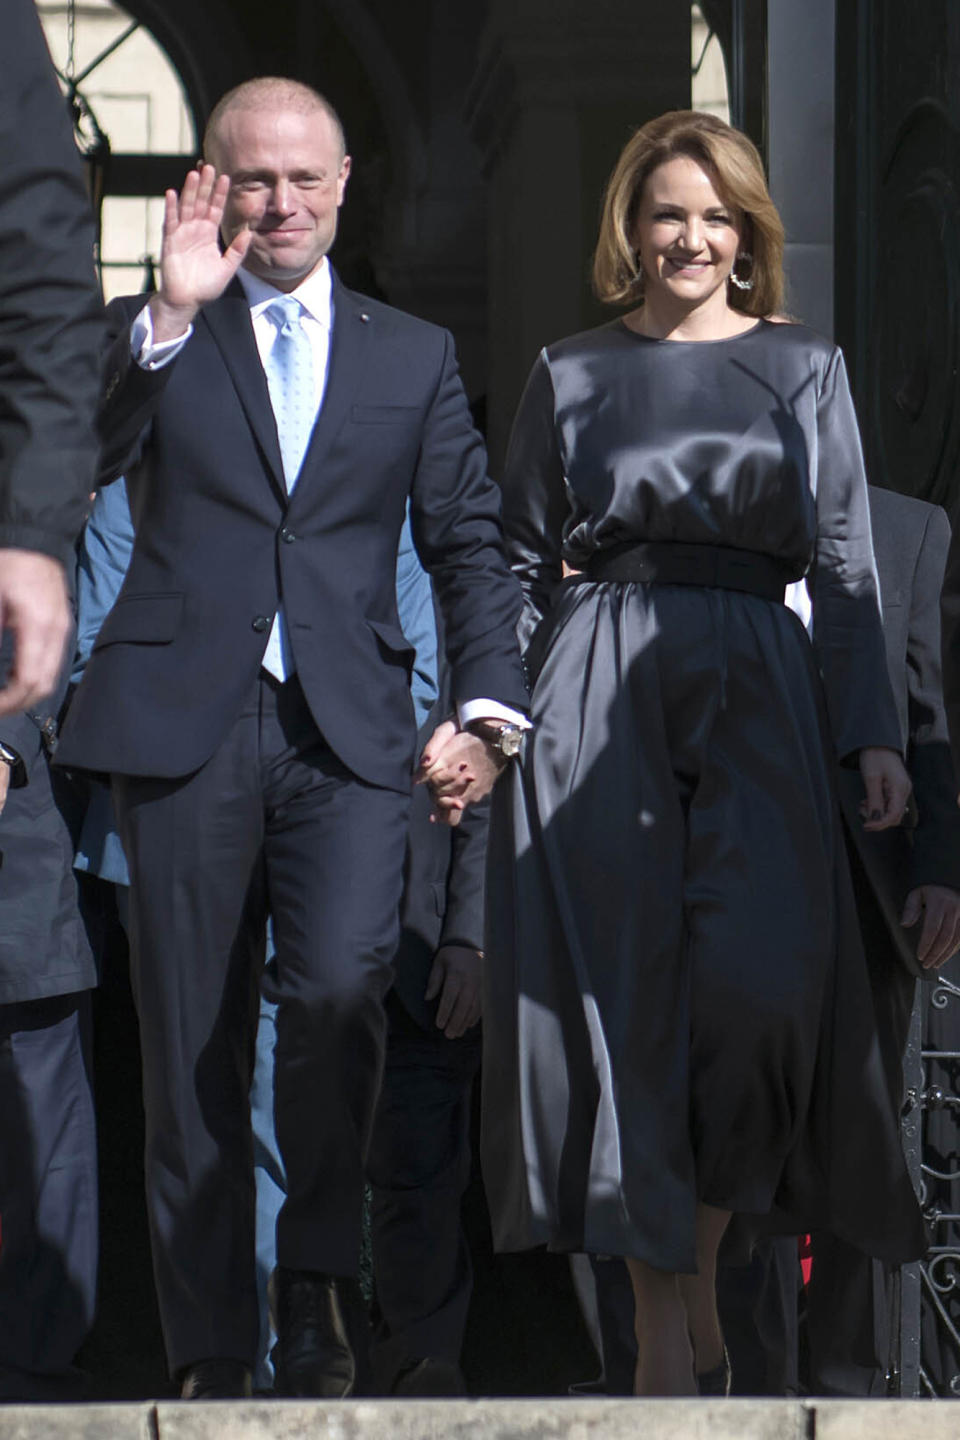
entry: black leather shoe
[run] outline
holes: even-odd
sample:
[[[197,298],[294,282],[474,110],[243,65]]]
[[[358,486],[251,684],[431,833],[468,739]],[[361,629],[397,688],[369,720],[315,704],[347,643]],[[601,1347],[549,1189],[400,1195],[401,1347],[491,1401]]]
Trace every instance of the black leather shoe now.
[[[286,1397],[341,1399],[364,1393],[366,1376],[367,1322],[365,1307],[357,1280],[280,1267],[274,1272],[275,1324],[278,1338],[271,1353],[275,1374],[275,1392]]]
[[[458,1365],[453,1362],[434,1357],[428,1357],[412,1362],[402,1370],[394,1382],[391,1392],[393,1396],[413,1398],[448,1398],[465,1397],[467,1393],[465,1379]]]
[[[242,1362],[231,1359],[207,1358],[187,1367],[181,1373],[181,1398],[185,1400],[209,1400],[247,1398],[252,1395],[252,1379],[250,1369]]]

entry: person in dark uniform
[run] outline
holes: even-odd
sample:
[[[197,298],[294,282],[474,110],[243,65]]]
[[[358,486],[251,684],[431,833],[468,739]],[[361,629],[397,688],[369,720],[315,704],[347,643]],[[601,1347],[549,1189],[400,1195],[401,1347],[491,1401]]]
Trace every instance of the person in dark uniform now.
[[[5,0],[0,55],[0,496],[0,627],[13,641],[0,691],[0,716],[38,706],[57,685],[72,620],[64,571],[72,569],[72,544],[81,527],[92,487],[98,447],[94,427],[99,381],[99,354],[103,329],[102,307],[93,264],[94,228],[78,155],[33,0]]]
[[[472,1287],[472,1264],[461,1222],[461,1200],[470,1172],[470,1104],[473,1081],[479,1069],[483,926],[483,898],[488,812],[485,802],[470,808],[454,830],[431,822],[430,796],[422,785],[413,796],[404,880],[400,939],[394,962],[394,985],[387,999],[387,1041],[383,1084],[372,1135],[366,1175],[372,1191],[371,1232],[377,1318],[373,1352],[374,1380],[379,1393],[415,1396],[466,1394],[460,1360]],[[413,689],[415,703],[426,698],[423,675],[432,676],[434,704],[421,723],[421,744],[450,712],[449,671],[438,644],[430,583],[411,546],[402,540],[398,557],[398,609],[402,628],[417,649]]]
[[[52,795],[49,752],[55,733],[52,699],[49,708],[5,717],[0,723],[0,1164],[0,1401],[79,1398],[82,1384],[72,1362],[94,1319],[98,1247],[96,1134],[90,1068],[90,990],[96,983],[95,968],[78,907],[71,835]]]
[[[89,994],[96,977],[77,908],[70,837],[52,797],[47,753],[55,734],[55,692],[72,620],[65,576],[91,491],[97,452],[94,424],[103,315],[93,264],[93,221],[71,128],[32,0],[8,0],[4,7],[0,70],[0,625],[0,953],[0,1399],[62,1398],[74,1392],[73,1358],[91,1323],[96,1285],[97,1195],[94,1120],[89,1078]]]

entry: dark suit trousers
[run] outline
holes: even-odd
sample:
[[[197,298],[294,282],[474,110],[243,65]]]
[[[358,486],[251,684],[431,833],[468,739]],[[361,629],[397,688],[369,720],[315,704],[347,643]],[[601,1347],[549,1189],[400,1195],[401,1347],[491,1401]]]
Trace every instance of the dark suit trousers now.
[[[98,1200],[96,1138],[90,1062],[90,993],[80,993],[0,1005],[0,1401],[80,1399],[72,1362],[92,1323],[96,1294],[98,1246]]]
[[[378,1389],[387,1393],[407,1363],[431,1356],[459,1364],[472,1288],[472,1270],[468,1246],[461,1224],[461,1202],[470,1174],[470,1103],[472,1083],[480,1064],[480,1037],[478,1027],[456,1040],[449,1040],[438,1030],[428,1034],[410,1017],[395,994],[387,1002],[389,1033],[384,1081],[371,1144],[368,1173],[372,1194],[371,1221],[374,1272],[379,1313],[374,1359]]]
[[[887,1371],[893,1358],[896,1336],[894,1269],[829,1234],[813,1235],[813,1269],[807,1297],[807,1320],[811,1393],[843,1397],[877,1397],[887,1395]],[[903,1061],[917,981],[899,964],[869,882],[851,845],[851,866],[875,1012],[878,1036],[892,1102],[898,1114],[903,1102]],[[884,1204],[884,1196],[877,1196],[877,1205]]]
[[[278,1005],[275,1065],[275,1127],[289,1187],[278,1221],[278,1264],[350,1276],[359,1265],[364,1162],[381,1075],[385,1030],[383,1000],[392,978],[409,797],[361,782],[337,760],[316,729],[296,677],[281,686],[262,673],[227,736],[201,770],[181,780],[114,777],[119,824],[131,871],[131,948],[134,991],[140,1019],[146,1119],[146,1185],[158,1296],[171,1371],[210,1355],[254,1362],[258,1325],[255,1273],[255,1206],[249,1100],[267,911],[273,916],[277,971],[263,990]]]

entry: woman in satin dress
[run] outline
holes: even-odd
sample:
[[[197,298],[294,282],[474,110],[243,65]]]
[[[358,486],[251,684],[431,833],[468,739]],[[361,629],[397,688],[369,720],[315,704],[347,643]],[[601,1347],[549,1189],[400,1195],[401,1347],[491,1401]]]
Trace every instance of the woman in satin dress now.
[[[503,485],[507,549],[526,596],[522,629],[532,690],[532,732],[495,798],[488,888],[483,1161],[498,1249],[549,1248],[625,1257],[633,1280],[639,1353],[637,1394],[722,1393],[728,1378],[715,1301],[715,1254],[732,1213],[789,1228],[827,1227],[895,1264],[923,1251],[922,1228],[884,1088],[834,789],[835,764],[859,765],[865,781],[864,824],[873,829],[899,823],[910,793],[885,663],[861,449],[841,352],[806,327],[767,321],[781,307],[783,232],[752,143],[711,115],[675,111],[643,127],[624,148],[608,189],[594,268],[599,297],[632,307],[624,317],[546,348],[533,369],[515,421]],[[807,573],[813,600],[813,642],[783,600],[783,586]]]

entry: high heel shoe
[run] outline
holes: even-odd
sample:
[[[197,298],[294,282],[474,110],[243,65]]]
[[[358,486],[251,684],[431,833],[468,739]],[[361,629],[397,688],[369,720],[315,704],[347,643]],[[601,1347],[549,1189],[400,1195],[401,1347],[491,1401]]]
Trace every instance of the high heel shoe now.
[[[698,1393],[701,1397],[729,1397],[731,1392],[732,1374],[729,1356],[726,1346],[724,1345],[722,1358],[715,1366],[708,1370],[696,1373],[696,1381]]]
[[[724,1345],[724,1356],[710,1369],[701,1369],[697,1376],[697,1395],[715,1395],[715,1397],[728,1397],[733,1379],[730,1367],[730,1357],[727,1353],[727,1346]]]

